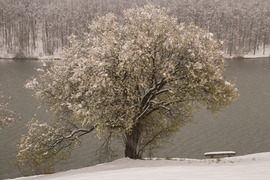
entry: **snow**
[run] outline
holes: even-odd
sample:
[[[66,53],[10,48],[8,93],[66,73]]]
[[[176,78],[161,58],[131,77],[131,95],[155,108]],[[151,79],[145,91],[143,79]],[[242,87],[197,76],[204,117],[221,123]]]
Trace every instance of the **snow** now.
[[[230,82],[226,81],[225,80],[225,85],[230,86],[232,84]]]
[[[263,53],[263,48],[260,48],[257,52],[256,50],[255,54],[254,56],[254,52],[252,51],[248,53],[245,55],[244,54],[244,58],[257,58],[266,57],[270,57],[270,46],[269,46],[265,48],[265,53]]]
[[[263,53],[263,48],[261,47],[255,52],[255,56],[253,50],[248,53],[244,54],[245,55],[240,55],[241,57],[248,58],[263,58],[270,57],[270,46],[267,46],[265,49],[265,53]],[[35,55],[32,55],[26,56],[31,58],[32,57],[36,58],[40,60],[57,59],[61,59],[60,53],[61,55],[61,50],[57,50],[59,51],[55,51],[54,55],[50,56],[43,55],[45,54],[43,53],[39,53],[38,56],[36,52]],[[15,57],[15,54],[11,54],[6,52],[7,51],[1,50],[0,51],[1,56],[0,58],[4,58],[11,59]],[[234,59],[232,58],[239,56],[237,55],[233,55],[231,56],[227,54],[223,55],[227,58]],[[188,50],[188,52],[191,52],[191,50]]]
[[[270,58],[270,46],[267,46],[265,49],[265,53],[263,53],[263,48],[261,47],[255,52],[255,56],[254,53],[254,51],[253,50],[249,52],[242,55],[242,54],[235,55],[231,55],[231,56],[228,54],[224,53],[224,57],[230,59],[232,59],[237,58],[237,59],[241,57],[242,59],[242,57],[247,59],[262,58]]]
[[[58,173],[50,175],[45,175],[30,177],[17,178],[17,180],[22,180],[26,179],[33,180],[89,180],[87,179],[96,180],[136,180],[140,179],[155,180],[179,180],[177,179],[192,180],[202,179],[209,180],[270,180],[270,152],[265,153],[261,153],[243,156],[218,159],[205,159],[201,160],[172,158],[171,160],[160,159],[152,160],[133,160],[126,158],[119,159],[115,161],[90,167]]]

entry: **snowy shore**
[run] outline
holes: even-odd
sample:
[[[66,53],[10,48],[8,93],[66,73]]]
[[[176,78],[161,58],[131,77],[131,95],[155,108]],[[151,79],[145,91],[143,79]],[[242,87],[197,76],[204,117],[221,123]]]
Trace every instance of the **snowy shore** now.
[[[265,52],[261,47],[259,50],[258,49],[254,55],[254,53],[252,50],[251,52],[244,54],[246,55],[233,55],[231,56],[227,54],[223,55],[226,57],[224,58],[233,59],[238,59],[238,57],[249,59],[254,58],[270,58],[270,46],[269,46],[265,48]],[[30,55],[26,57],[20,57],[16,58],[14,54],[9,54],[1,53],[1,50],[0,52],[0,59],[28,59],[41,60],[56,59],[60,59],[60,56],[61,52],[56,52],[54,55],[50,56],[36,56],[38,55],[32,56]]]
[[[204,179],[211,180],[270,180],[270,152],[262,153],[218,159],[205,159],[201,160],[191,159],[185,159],[173,158],[169,160],[162,159],[152,160],[133,160],[126,158],[119,159],[115,161],[90,167],[47,175],[17,178],[17,180],[23,180],[27,179],[32,180],[88,180],[88,179],[95,180],[136,180],[140,179],[151,180],[168,180],[166,179],[175,180],[177,179],[190,180]]]
[[[255,54],[253,53],[255,52],[251,51],[243,55],[233,55],[231,56],[227,54],[224,54],[225,58],[230,59],[243,59],[241,58],[248,59],[263,58],[270,58],[270,46],[269,46],[264,49],[266,50],[264,50],[261,48],[257,50]]]
[[[270,59],[270,46],[266,48],[265,49],[265,53],[262,48],[258,50],[255,54],[255,56],[253,52],[250,52],[243,56],[245,58],[260,58],[265,57],[263,58],[269,57]]]

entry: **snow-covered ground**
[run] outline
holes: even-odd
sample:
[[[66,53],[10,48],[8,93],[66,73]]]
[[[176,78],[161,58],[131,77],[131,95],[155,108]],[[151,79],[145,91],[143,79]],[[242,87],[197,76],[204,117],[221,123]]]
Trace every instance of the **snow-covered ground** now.
[[[252,51],[243,56],[245,58],[257,58],[266,57],[270,57],[270,46],[269,46],[265,48],[265,53],[263,52],[263,48],[260,48],[257,52],[256,50],[255,56],[253,51]]]
[[[18,178],[16,179],[23,180],[27,179],[32,180],[177,180],[181,179],[186,180],[270,180],[270,152],[263,153],[219,159],[206,159],[202,160],[190,159],[180,159],[174,158],[170,160],[161,159],[157,160],[133,160],[126,158],[119,159],[112,162],[76,170],[71,170],[66,172],[62,172],[50,175],[43,175],[34,177]]]
[[[270,46],[268,46],[265,48],[265,52],[263,52],[263,48],[259,48],[255,53],[255,56],[253,51],[250,51],[250,52],[243,55],[233,55],[231,56],[227,54],[224,54],[225,57],[231,59],[232,59],[236,56],[237,58],[238,56],[246,58],[263,58],[270,57]],[[42,60],[53,59],[60,59],[61,50],[56,51],[53,56],[48,56],[44,55],[44,53],[40,51],[42,50],[37,50],[34,54],[28,55],[25,56],[30,57]],[[4,58],[11,59],[15,57],[16,55],[17,54],[7,53],[7,52],[0,49],[0,58]]]
[[[254,52],[253,50],[245,54],[241,55],[241,54],[233,55],[229,56],[231,55],[225,53],[224,56],[224,57],[229,59],[233,59],[237,58],[235,59],[241,58],[239,59],[244,58],[250,59],[257,58],[270,58],[270,46],[268,46],[265,48],[265,52],[264,53],[263,48],[259,48],[255,53],[255,54],[254,56]]]

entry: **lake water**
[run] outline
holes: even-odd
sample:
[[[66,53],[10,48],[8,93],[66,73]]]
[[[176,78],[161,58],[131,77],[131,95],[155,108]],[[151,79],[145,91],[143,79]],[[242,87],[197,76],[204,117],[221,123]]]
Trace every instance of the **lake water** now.
[[[216,151],[231,150],[236,151],[238,155],[270,151],[270,59],[246,59],[230,61],[225,74],[226,78],[235,79],[240,95],[237,101],[233,103],[230,107],[219,113],[214,115],[204,111],[199,112],[196,116],[193,122],[183,127],[179,133],[173,139],[173,144],[166,144],[163,149],[158,150],[155,155],[161,157],[204,158],[203,154],[208,151]],[[27,79],[37,75],[36,69],[42,66],[41,61],[25,60],[16,61],[14,60],[0,60],[0,89],[6,97],[11,97],[10,102],[10,108],[20,115],[21,119],[14,123],[10,126],[0,131],[0,179],[21,176],[21,174],[15,163],[16,144],[21,134],[27,131],[25,125],[30,119],[35,116],[42,121],[46,121],[51,119],[52,115],[46,112],[44,108],[38,109],[39,104],[32,95],[31,91],[25,89],[24,85]],[[65,165],[58,168],[59,171],[64,170],[92,165],[97,163],[96,152],[98,141],[90,135],[85,138],[81,148],[74,152],[70,160]],[[120,147],[116,145],[117,153],[116,158],[124,157]]]

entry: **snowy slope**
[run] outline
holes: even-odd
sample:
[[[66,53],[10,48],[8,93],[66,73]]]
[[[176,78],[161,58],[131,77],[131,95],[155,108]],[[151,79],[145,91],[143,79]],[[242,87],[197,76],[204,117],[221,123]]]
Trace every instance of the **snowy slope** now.
[[[45,175],[33,177],[21,178],[16,178],[19,180],[23,180],[27,179],[34,180],[103,180],[177,180],[175,179],[192,180],[202,179],[209,180],[270,180],[270,152],[266,153],[262,153],[243,156],[220,159],[208,159],[200,160],[188,159],[156,160],[133,160],[125,158],[114,161],[110,163],[102,164],[77,170],[72,170],[65,172],[58,173],[50,175]]]

